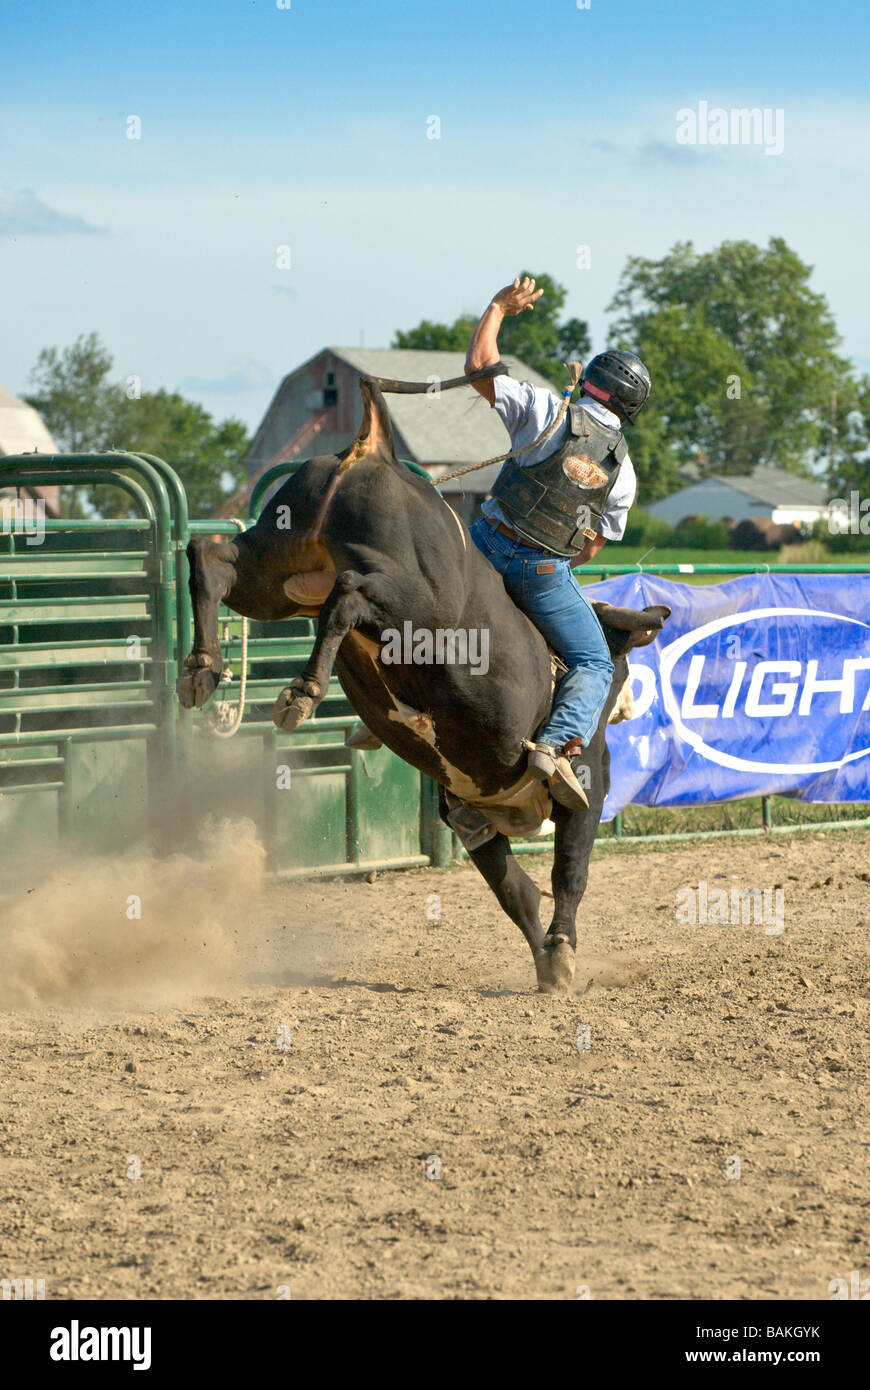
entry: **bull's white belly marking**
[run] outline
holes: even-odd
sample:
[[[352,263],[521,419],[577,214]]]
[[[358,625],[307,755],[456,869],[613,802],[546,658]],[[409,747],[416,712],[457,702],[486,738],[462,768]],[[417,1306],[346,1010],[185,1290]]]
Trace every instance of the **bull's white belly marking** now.
[[[631,676],[629,673],[622,687],[608,719],[609,725],[629,720],[635,717],[635,705],[632,690]]]

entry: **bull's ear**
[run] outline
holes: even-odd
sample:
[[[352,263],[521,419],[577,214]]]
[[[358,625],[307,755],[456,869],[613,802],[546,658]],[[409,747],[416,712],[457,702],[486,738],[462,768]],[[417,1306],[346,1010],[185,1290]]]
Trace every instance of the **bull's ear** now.
[[[343,461],[343,468],[348,467],[366,457],[377,454],[387,458],[395,457],[390,419],[382,392],[374,380],[365,376],[360,376],[360,385],[363,407],[362,424]]]

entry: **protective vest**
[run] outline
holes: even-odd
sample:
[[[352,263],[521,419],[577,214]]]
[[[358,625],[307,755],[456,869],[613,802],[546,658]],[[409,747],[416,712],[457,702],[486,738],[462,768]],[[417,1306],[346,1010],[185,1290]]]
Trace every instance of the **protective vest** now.
[[[526,541],[561,556],[570,556],[582,550],[585,539],[593,535],[627,452],[627,447],[621,431],[604,425],[579,403],[568,407],[568,428],[564,442],[541,462],[523,467],[512,457],[505,462],[492,491],[514,529]]]

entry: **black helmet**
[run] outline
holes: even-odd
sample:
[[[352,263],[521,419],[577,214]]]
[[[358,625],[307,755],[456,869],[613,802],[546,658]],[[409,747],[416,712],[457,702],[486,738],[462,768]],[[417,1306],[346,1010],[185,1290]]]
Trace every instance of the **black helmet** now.
[[[650,375],[642,362],[635,354],[620,350],[609,350],[594,357],[589,363],[582,378],[581,389],[617,413],[628,423],[632,423],[649,397],[651,386]]]

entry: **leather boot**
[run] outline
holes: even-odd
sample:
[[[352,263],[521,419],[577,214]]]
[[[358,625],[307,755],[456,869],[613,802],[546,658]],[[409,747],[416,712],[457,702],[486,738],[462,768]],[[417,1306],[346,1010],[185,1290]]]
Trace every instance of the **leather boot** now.
[[[545,743],[529,743],[528,770],[539,780],[548,782],[553,800],[573,811],[587,810],[589,803],[586,793],[578,781],[571,763],[557,746]]]

